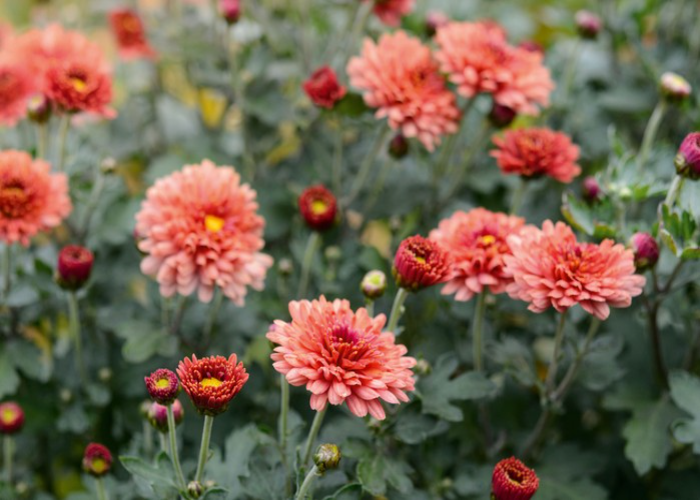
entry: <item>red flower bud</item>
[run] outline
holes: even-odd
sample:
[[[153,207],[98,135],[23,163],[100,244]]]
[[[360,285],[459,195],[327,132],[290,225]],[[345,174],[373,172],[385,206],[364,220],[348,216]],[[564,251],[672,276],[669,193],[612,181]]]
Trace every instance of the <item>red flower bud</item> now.
[[[597,180],[593,176],[588,176],[583,180],[582,189],[582,195],[585,200],[589,203],[594,203],[600,201],[603,195],[602,190]]]
[[[492,491],[494,500],[529,500],[537,492],[539,485],[539,480],[533,469],[528,468],[518,459],[511,457],[512,458],[502,460],[495,466],[492,477]]]
[[[676,170],[678,174],[693,180],[700,180],[700,132],[695,132],[686,136],[680,147],[677,155],[675,159]]]
[[[9,435],[20,432],[24,424],[25,417],[22,409],[16,402],[6,402],[1,404],[0,405],[0,434]]]
[[[439,28],[446,25],[450,23],[450,18],[442,12],[438,11],[431,11],[427,13],[425,21],[425,32],[428,37],[433,37],[436,33]]]
[[[147,415],[147,419],[155,429],[162,433],[168,433],[167,408],[168,407],[155,402],[151,402]],[[182,405],[178,399],[175,399],[172,405],[173,414],[176,426],[177,426],[184,420],[184,410]]]
[[[510,125],[514,121],[517,116],[516,111],[509,107],[494,102],[491,111],[489,115],[489,120],[495,127],[500,128],[504,128]]]
[[[634,262],[638,271],[642,271],[654,267],[658,261],[660,254],[659,245],[650,233],[638,232],[633,235],[630,242],[634,255]]]
[[[582,38],[589,39],[596,39],[602,28],[602,21],[600,17],[589,11],[581,10],[576,13],[575,17],[576,27],[579,34]]]
[[[241,16],[242,9],[240,0],[219,0],[219,9],[221,16],[225,19],[228,24],[234,24],[238,22]]]
[[[110,471],[112,463],[112,456],[109,450],[103,445],[96,443],[90,443],[85,450],[83,460],[83,468],[85,472],[95,477],[102,477]]]
[[[176,374],[170,370],[166,369],[158,369],[149,376],[144,378],[145,383],[148,391],[153,400],[162,405],[168,405],[174,403],[180,388]]]
[[[347,89],[339,83],[337,76],[333,69],[327,66],[323,66],[314,72],[310,77],[303,85],[303,89],[315,105],[328,109],[331,109],[346,95]]]
[[[438,244],[421,236],[417,235],[405,239],[400,245],[395,256],[392,272],[396,280],[397,285],[408,290],[418,290],[444,281],[449,277],[450,262],[446,253],[440,248]]]
[[[57,282],[60,287],[69,290],[76,290],[82,287],[89,279],[93,265],[94,259],[93,254],[87,249],[81,246],[75,245],[70,245],[63,248],[60,252],[58,257],[57,274]]]
[[[322,185],[316,185],[310,187],[303,191],[298,200],[298,205],[303,218],[308,226],[312,229],[318,231],[324,231],[329,229],[335,224],[337,216],[337,202],[335,196],[326,188]]]
[[[393,158],[398,159],[402,159],[408,154],[409,150],[409,142],[403,134],[399,133],[390,141],[388,149],[389,153]]]
[[[29,99],[27,103],[27,112],[29,119],[38,124],[43,124],[47,122],[51,116],[52,109],[51,102],[42,94],[36,94]]]

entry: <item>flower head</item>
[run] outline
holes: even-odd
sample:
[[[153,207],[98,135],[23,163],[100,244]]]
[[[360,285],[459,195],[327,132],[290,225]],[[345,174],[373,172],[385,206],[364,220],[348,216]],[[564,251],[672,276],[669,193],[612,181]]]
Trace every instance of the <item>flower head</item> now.
[[[111,118],[115,117],[115,113],[109,106],[112,100],[112,84],[111,77],[108,73],[101,71],[90,64],[76,58],[53,66],[46,72],[46,95],[58,108],[71,113],[88,112]]]
[[[27,114],[27,104],[30,97],[36,89],[35,82],[29,72],[25,70],[23,66],[17,64],[5,62],[0,62],[0,125],[12,127]]]
[[[630,245],[634,254],[634,263],[638,271],[642,271],[654,267],[659,260],[660,252],[659,246],[657,241],[651,234],[643,232],[637,232],[631,238]]]
[[[19,404],[11,402],[0,403],[0,434],[7,435],[11,435],[20,432],[24,424],[25,416],[23,411]]]
[[[267,338],[277,346],[271,356],[274,368],[293,386],[304,386],[312,393],[310,403],[312,409],[322,411],[328,403],[335,405],[347,404],[350,411],[357,416],[364,417],[367,413],[382,421],[386,416],[379,399],[391,404],[408,401],[407,391],[414,391],[414,381],[411,369],[415,364],[415,359],[406,355],[406,347],[396,344],[394,333],[381,331],[387,319],[383,314],[371,319],[364,307],[353,312],[348,301],[337,299],[331,303],[322,296],[317,301],[290,301],[289,308],[292,320],[289,324],[278,320],[267,333]]]
[[[581,10],[575,14],[575,21],[577,30],[580,36],[585,39],[596,39],[602,28],[602,21],[599,16],[589,11]]]
[[[635,274],[634,255],[632,251],[608,239],[599,244],[578,242],[571,228],[562,222],[555,224],[548,220],[544,222],[542,229],[531,227],[524,229],[521,234],[509,237],[508,241],[513,255],[505,256],[506,272],[512,275],[514,282],[506,288],[510,296],[530,303],[529,310],[539,313],[553,307],[561,313],[578,304],[587,312],[602,320],[606,320],[610,313],[610,307],[623,308],[630,306],[632,298],[641,294],[646,281],[644,277]]]
[[[388,26],[395,27],[399,26],[402,17],[410,13],[414,7],[414,0],[374,0],[373,13],[379,18],[381,22]]]
[[[369,272],[363,277],[360,288],[364,296],[368,299],[375,300],[383,296],[386,290],[387,284],[387,279],[385,273],[378,270],[374,270]]]
[[[430,239],[438,243],[450,257],[452,264],[451,277],[442,290],[443,294],[454,294],[457,301],[468,301],[476,294],[480,294],[487,288],[494,294],[503,293],[508,285],[512,282],[512,277],[506,273],[504,257],[511,254],[507,239],[510,235],[518,234],[524,226],[524,219],[500,213],[491,212],[483,208],[477,208],[468,212],[458,211],[449,218],[441,221],[438,227],[430,233]]]
[[[328,66],[323,66],[315,71],[303,84],[303,89],[315,105],[328,109],[332,109],[346,94],[347,90],[344,86],[339,83],[338,78],[334,70]]]
[[[499,461],[495,466],[492,477],[492,492],[495,500],[529,500],[537,491],[539,487],[539,480],[534,470],[528,468],[518,459],[513,457]]]
[[[582,196],[587,202],[591,204],[599,201],[603,197],[603,193],[601,188],[596,178],[591,176],[587,176],[583,181],[582,188]]]
[[[661,76],[660,85],[662,95],[671,101],[676,102],[681,102],[687,99],[691,95],[692,87],[686,79],[676,73],[666,72]]]
[[[62,248],[58,255],[57,274],[57,282],[63,288],[69,290],[76,290],[82,287],[88,281],[93,267],[94,257],[91,251],[84,247],[77,245],[70,245]]]
[[[149,43],[147,38],[143,21],[135,11],[126,8],[112,10],[109,14],[109,20],[112,32],[116,40],[120,56],[126,60],[137,59],[142,58],[151,59],[155,57],[155,52]]]
[[[335,195],[322,185],[316,185],[308,188],[303,191],[298,200],[298,205],[303,218],[307,225],[312,229],[316,231],[324,231],[329,229],[335,224],[337,216],[337,203]]]
[[[205,303],[211,300],[216,286],[236,304],[243,305],[248,286],[262,290],[267,269],[272,265],[272,258],[260,252],[264,245],[262,237],[264,219],[257,214],[256,193],[246,184],[240,184],[240,175],[231,167],[219,167],[205,159],[200,165],[188,165],[181,171],[160,179],[148,190],[140,211],[136,217],[136,233],[140,236],[139,249],[147,255],[140,265],[143,273],[157,277],[162,295],[170,297],[177,293],[186,296],[198,291],[199,299]]]
[[[680,147],[675,159],[675,164],[677,173],[692,180],[696,180],[700,179],[700,132],[695,132],[687,135]]]
[[[448,89],[429,48],[403,31],[382,35],[377,44],[368,38],[364,41],[362,56],[350,59],[347,69],[352,85],[364,91],[364,100],[367,105],[377,109],[375,116],[380,119],[386,117],[391,128],[400,131],[405,137],[418,138],[430,152],[439,144],[442,136],[455,133],[458,128],[460,113],[456,106],[456,98]]]
[[[219,11],[221,15],[229,25],[234,24],[238,22],[241,16],[242,7],[241,4],[241,0],[219,0]]]
[[[545,175],[564,183],[569,183],[582,172],[577,162],[579,155],[579,149],[566,134],[545,128],[531,128],[506,131],[502,137],[496,137],[492,140],[498,148],[490,154],[495,158],[503,174],[514,174],[527,178]]]
[[[417,290],[446,281],[450,276],[450,270],[451,262],[449,257],[439,244],[416,234],[402,241],[395,255],[392,271],[398,286],[410,290]]]
[[[0,152],[0,241],[11,244],[18,242],[26,246],[34,235],[41,231],[46,231],[59,225],[71,211],[72,207],[68,192],[68,184],[66,175],[61,173],[51,173],[49,164],[40,160],[33,160],[29,154],[21,151],[7,150]]]
[[[144,380],[148,393],[154,401],[162,405],[170,405],[175,401],[180,388],[179,382],[175,373],[167,369],[158,369],[149,376],[145,377]]]
[[[112,455],[108,448],[98,443],[89,443],[85,450],[83,460],[83,468],[85,472],[95,477],[100,477],[105,475],[110,471],[112,464]]]
[[[167,407],[156,402],[149,403],[149,408],[146,417],[151,425],[157,430],[162,433],[166,433],[169,431],[167,415]],[[182,405],[178,399],[175,399],[172,404],[172,409],[176,427],[184,420],[184,410]]]
[[[237,363],[237,358],[235,354],[231,354],[228,359],[222,356],[215,356],[198,359],[194,354],[191,360],[187,357],[179,363],[177,370],[182,386],[197,410],[201,413],[206,415],[215,416],[226,411],[230,402],[239,392],[247,381],[249,377],[242,363]]]

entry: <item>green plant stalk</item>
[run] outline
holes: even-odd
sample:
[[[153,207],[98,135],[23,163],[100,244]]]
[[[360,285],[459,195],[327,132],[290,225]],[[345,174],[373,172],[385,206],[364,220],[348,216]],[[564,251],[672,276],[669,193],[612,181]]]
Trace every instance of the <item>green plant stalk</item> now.
[[[100,200],[105,184],[105,176],[101,171],[97,176],[97,177],[81,220],[79,227],[79,239],[83,242],[88,233],[92,216]]]
[[[564,84],[562,92],[561,101],[563,103],[567,103],[573,84],[578,62],[581,45],[580,39],[578,39],[572,49],[564,75]]]
[[[59,131],[58,154],[58,161],[55,169],[59,172],[63,172],[64,168],[66,153],[66,147],[68,132],[70,127],[70,123],[71,115],[67,114],[61,119]]]
[[[179,458],[176,437],[176,425],[172,405],[172,404],[166,406],[167,410],[168,432],[169,436],[170,454],[173,465],[176,475],[176,479],[178,484],[178,488],[182,491],[186,491],[186,485]]]
[[[349,206],[360,193],[365,184],[367,178],[374,164],[375,160],[379,155],[385,143],[391,129],[386,125],[382,125],[379,134],[377,134],[374,144],[364,159],[361,165],[350,192],[341,205],[345,207]]]
[[[324,417],[327,411],[328,405],[322,410],[317,412],[308,435],[307,440],[304,451],[301,467],[305,467],[308,463],[311,458],[312,451],[314,443],[317,437],[323,422]]]
[[[209,415],[205,415],[199,457],[195,478],[195,482],[201,483],[206,463],[208,456],[214,417]]]
[[[284,374],[280,374],[280,406],[279,429],[279,440],[283,465],[285,472],[285,490],[289,498],[291,491],[291,477],[289,473],[289,468],[287,458],[288,436],[288,419],[290,400],[290,388],[288,383]]]
[[[309,472],[306,476],[296,496],[296,500],[304,500],[308,497],[311,492],[311,487],[317,477],[319,477],[322,475],[318,469],[318,467],[314,465],[314,466]]]
[[[560,317],[555,335],[555,343],[554,350],[547,375],[545,388],[548,399],[555,387],[557,373],[558,369],[559,359],[561,356],[561,352],[564,339],[565,328],[567,312],[560,313]]]
[[[664,204],[671,210],[676,203],[682,189],[684,182],[684,176],[676,175],[670,187],[664,202]]]
[[[100,476],[95,479],[96,485],[97,499],[100,500],[108,500],[108,496],[104,484],[103,480]]]
[[[5,474],[5,478],[6,482],[10,485],[12,484],[13,472],[13,457],[14,445],[12,436],[6,434],[3,439],[4,462]]]
[[[81,381],[85,384],[87,383],[87,379],[82,352],[82,335],[80,321],[79,309],[77,295],[75,291],[70,291],[68,294],[69,320],[70,331],[74,342],[74,350],[76,366],[78,370]]]
[[[400,286],[395,297],[390,315],[389,320],[386,327],[386,331],[390,331],[396,335],[395,331],[398,325],[399,320],[402,314],[403,305],[405,301],[408,296],[408,291]]]
[[[178,304],[176,308],[175,314],[173,315],[171,323],[169,329],[170,334],[175,335],[178,333],[185,311],[187,303],[187,296],[179,296]]]
[[[214,299],[210,308],[208,316],[203,333],[204,345],[208,345],[210,340],[224,299],[224,295],[220,289],[216,287],[214,294]]]
[[[483,372],[483,324],[486,306],[486,300],[488,293],[485,288],[477,297],[477,301],[475,305],[475,311],[473,323],[473,362],[474,370],[478,372]]]
[[[649,156],[660,126],[662,120],[665,114],[667,107],[666,101],[662,98],[656,105],[648,122],[644,134],[642,144],[639,151],[637,168],[640,173],[643,171]]]
[[[374,318],[374,307],[375,301],[372,299],[366,299],[366,302],[365,307],[369,316]]]
[[[46,160],[47,158],[48,136],[48,127],[46,123],[38,123],[37,126],[37,157]]]
[[[526,191],[527,191],[528,183],[524,178],[519,179],[519,184],[513,193],[510,214],[513,215],[517,215],[522,205]]]
[[[602,321],[595,317],[593,317],[587,334],[583,349],[577,354],[575,359],[569,368],[564,378],[557,388],[551,396],[553,402],[563,401],[569,389],[577,376],[582,363],[590,348],[590,345],[599,330]]]
[[[316,231],[312,231],[307,242],[305,252],[303,257],[301,275],[297,297],[300,300],[305,298],[308,288],[310,277],[311,267],[313,263],[313,259],[321,243],[321,237],[320,233]]]
[[[8,297],[11,289],[11,281],[12,259],[12,246],[8,244],[5,244],[3,253],[2,258],[2,269],[3,281],[2,296],[5,301]]]
[[[153,453],[153,429],[150,423],[145,419],[143,422],[143,428],[144,452],[147,457],[151,457]]]
[[[159,432],[159,439],[161,448],[161,452],[162,451],[167,453],[168,449],[168,444],[167,439],[165,434],[161,432]]]
[[[338,129],[336,134],[332,167],[334,192],[339,196],[342,191],[342,177],[343,155],[343,134],[342,119],[338,116]]]
[[[468,148],[461,161],[461,168],[457,169],[450,183],[450,185],[444,198],[444,200],[449,200],[461,185],[464,178],[470,167],[471,161],[474,157],[482,148],[483,144],[489,136],[489,132],[491,131],[491,126],[488,118],[484,118],[481,128],[477,135],[476,139]]]

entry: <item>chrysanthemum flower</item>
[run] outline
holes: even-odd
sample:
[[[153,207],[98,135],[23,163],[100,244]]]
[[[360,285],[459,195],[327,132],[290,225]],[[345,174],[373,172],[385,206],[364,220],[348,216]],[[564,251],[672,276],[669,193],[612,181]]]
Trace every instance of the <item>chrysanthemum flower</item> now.
[[[502,460],[495,466],[492,477],[492,492],[495,500],[529,500],[537,491],[539,487],[539,480],[534,470],[528,468],[518,459],[512,457],[507,459]]]
[[[187,394],[197,410],[204,415],[215,416],[226,411],[230,402],[239,392],[247,381],[249,376],[244,367],[242,362],[237,364],[237,357],[232,353],[228,359],[222,356],[215,356],[199,359],[193,354],[192,359],[186,358],[179,363],[177,370],[183,389]]]
[[[681,144],[675,159],[675,165],[678,175],[694,180],[700,179],[700,132],[694,132],[687,135]]]
[[[116,40],[120,57],[125,60],[129,60],[143,58],[151,59],[155,57],[155,52],[149,43],[146,34],[144,25],[142,20],[137,13],[130,9],[124,8],[112,10],[109,14],[109,20],[113,34]]]
[[[650,233],[642,232],[637,232],[631,237],[630,244],[632,250],[634,254],[635,264],[638,271],[644,271],[655,266],[659,260],[660,254],[659,246],[657,241]]]
[[[0,434],[7,435],[11,435],[20,432],[24,424],[25,416],[23,411],[20,405],[14,402],[6,402],[0,404]]]
[[[641,294],[646,281],[644,277],[635,274],[634,253],[622,245],[608,239],[599,244],[578,242],[571,228],[562,222],[555,224],[548,220],[544,222],[542,230],[532,227],[524,228],[520,235],[509,236],[508,241],[513,255],[505,255],[506,271],[515,281],[506,288],[510,296],[530,303],[529,310],[539,313],[553,307],[561,313],[578,304],[587,312],[602,320],[606,320],[610,313],[610,307],[623,308],[630,306],[632,298]]]
[[[543,54],[508,45],[504,30],[497,24],[490,22],[452,22],[437,29],[435,39],[439,47],[436,56],[442,70],[449,75],[450,81],[457,85],[459,93],[469,99],[480,93],[490,93],[498,104],[509,107],[520,114],[535,115],[539,113],[538,106],[548,106],[549,96],[554,87],[549,71],[543,66]]]
[[[310,407],[317,411],[323,411],[328,403],[335,405],[347,404],[350,411],[357,416],[364,417],[368,413],[380,421],[386,417],[379,399],[392,404],[408,401],[407,391],[414,391],[414,381],[411,369],[416,363],[414,358],[406,356],[407,350],[405,346],[396,344],[394,333],[381,331],[387,318],[382,314],[371,319],[364,307],[353,312],[348,301],[339,299],[329,302],[323,296],[313,301],[291,301],[289,306],[292,322],[275,321],[266,337],[277,346],[271,356],[274,368],[293,386],[305,386],[311,392]]]
[[[160,285],[161,294],[169,298],[176,293],[186,296],[198,291],[199,299],[205,303],[211,300],[216,286],[236,304],[242,305],[249,285],[258,291],[263,288],[266,271],[272,264],[272,258],[260,252],[264,245],[262,237],[264,219],[257,214],[256,193],[246,184],[240,184],[240,175],[231,167],[218,167],[206,159],[199,165],[188,165],[181,171],[160,179],[150,188],[137,216],[136,233],[140,236],[139,249],[147,255],[140,266],[145,274],[155,276]]]
[[[46,74],[46,84],[45,91],[46,95],[58,108],[71,113],[82,112],[88,112],[111,118],[117,115],[109,106],[112,100],[112,83],[110,75],[80,60],[76,59],[66,61],[62,64],[56,64],[49,69]]]
[[[553,178],[563,183],[569,183],[582,172],[580,166],[576,163],[579,157],[579,149],[566,134],[545,128],[530,128],[506,131],[502,137],[497,136],[492,140],[498,148],[490,153],[495,158],[503,174],[513,174],[528,178],[545,175]]]
[[[171,404],[176,400],[180,387],[176,374],[170,370],[166,369],[158,369],[149,376],[145,377],[144,380],[148,393],[154,401],[162,405],[167,405]]]
[[[376,117],[380,119],[386,117],[391,128],[402,132],[406,137],[418,138],[430,152],[439,144],[442,135],[455,133],[458,128],[460,113],[455,104],[456,98],[448,89],[429,48],[423,45],[420,40],[411,37],[401,30],[393,34],[384,34],[377,44],[369,39],[365,39],[361,56],[351,58],[347,70],[352,85],[364,91],[364,101],[370,107],[377,108]]]
[[[110,471],[112,464],[112,455],[108,448],[99,443],[89,443],[85,450],[83,460],[83,468],[85,472],[95,477],[100,477],[105,475]]]
[[[322,185],[316,185],[307,188],[303,191],[298,200],[298,205],[303,218],[307,225],[312,229],[318,231],[324,231],[331,228],[335,224],[337,216],[337,201],[333,193]]]
[[[414,0],[371,0],[374,2],[373,11],[376,16],[387,26],[396,27],[400,25],[402,17],[410,13],[414,7]]]
[[[328,66],[323,66],[312,73],[312,75],[303,83],[303,89],[315,105],[327,109],[331,109],[345,96],[347,91],[346,87],[340,84],[334,70]]]
[[[10,127],[14,126],[19,120],[26,116],[27,112],[27,104],[29,99],[34,92],[36,88],[34,80],[26,70],[18,64],[5,62],[0,62],[0,125]]]
[[[451,259],[438,243],[425,238],[419,235],[415,235],[402,241],[395,255],[392,271],[398,286],[410,290],[417,290],[443,282],[450,278]]]
[[[429,238],[438,243],[449,256],[452,262],[451,277],[442,290],[442,294],[455,294],[455,300],[466,301],[488,288],[491,293],[498,294],[505,292],[506,286],[512,282],[512,278],[505,272],[504,256],[512,254],[506,239],[511,235],[519,233],[524,226],[524,219],[500,213],[495,213],[483,208],[477,208],[468,212],[458,211],[449,218],[441,221],[437,229],[431,232]]]
[[[8,45],[10,40],[14,37],[14,31],[12,25],[6,22],[0,21],[0,50],[4,49]]]
[[[673,102],[681,102],[689,98],[692,92],[692,88],[689,82],[681,76],[672,72],[665,72],[660,79],[660,89],[663,96]]]
[[[84,247],[77,245],[69,245],[62,248],[58,255],[57,274],[57,279],[58,283],[62,288],[70,290],[76,290],[82,287],[88,280],[90,276],[94,261],[94,257],[91,251]]]
[[[6,244],[19,243],[27,247],[31,238],[40,231],[46,231],[59,225],[71,211],[72,207],[68,192],[67,176],[61,173],[51,173],[49,164],[40,160],[33,160],[29,154],[21,151],[9,150],[0,152],[0,240]]]

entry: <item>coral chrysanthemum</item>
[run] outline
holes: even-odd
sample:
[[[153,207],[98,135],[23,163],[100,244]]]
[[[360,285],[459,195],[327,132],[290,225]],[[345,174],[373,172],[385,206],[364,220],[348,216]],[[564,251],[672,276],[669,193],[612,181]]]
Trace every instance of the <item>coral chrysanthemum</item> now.
[[[257,214],[256,193],[246,184],[241,184],[239,174],[231,167],[219,167],[205,159],[200,165],[187,165],[183,170],[160,179],[150,188],[137,216],[136,234],[141,237],[138,248],[147,255],[140,266],[145,274],[155,276],[160,285],[161,294],[169,298],[176,293],[186,296],[198,291],[199,299],[205,303],[211,300],[216,286],[236,304],[243,305],[248,285],[259,291],[263,288],[266,271],[272,264],[272,258],[260,252],[264,245],[262,237],[264,219]]]
[[[0,125],[12,127],[27,114],[27,104],[29,99],[35,90],[34,80],[26,70],[21,66],[17,64],[4,62],[0,62]]]
[[[400,25],[402,17],[410,13],[414,7],[414,0],[374,0],[373,12],[386,26],[396,27]]]
[[[68,112],[88,112],[98,114],[107,117],[114,117],[114,111],[109,108],[112,98],[112,84],[110,76],[79,60],[74,60],[50,67],[46,75],[46,85],[45,90],[47,97],[61,109]]]
[[[249,377],[242,362],[238,363],[236,354],[231,354],[228,359],[222,356],[213,356],[199,359],[193,354],[191,360],[187,358],[180,362],[177,369],[177,373],[183,388],[198,411],[204,415],[215,416],[226,411],[231,400],[238,394]]]
[[[66,175],[61,173],[51,173],[49,164],[40,160],[33,160],[29,154],[21,151],[9,150],[0,152],[0,241],[11,244],[18,242],[27,247],[31,238],[40,231],[46,231],[59,225],[71,211],[72,207],[68,192],[68,183]]]
[[[500,213],[495,213],[483,208],[477,208],[468,212],[458,211],[449,218],[442,220],[437,228],[431,232],[429,238],[437,242],[450,257],[452,262],[451,277],[442,290],[442,294],[455,294],[455,300],[462,301],[470,300],[474,295],[483,292],[487,287],[492,294],[505,293],[506,286],[512,282],[512,278],[505,272],[504,256],[512,254],[507,242],[508,236],[519,233],[524,226],[524,219]]]
[[[24,413],[20,405],[14,402],[5,402],[0,404],[0,434],[6,435],[10,435],[18,433],[24,425],[25,417]]]
[[[528,468],[518,459],[513,457],[499,461],[495,466],[492,477],[492,492],[495,500],[529,500],[537,491],[539,487],[539,480],[534,470]]]
[[[172,404],[175,400],[179,391],[180,387],[176,374],[170,370],[166,369],[158,369],[150,375],[144,378],[145,385],[149,394],[154,401],[162,405],[167,405]]]
[[[351,58],[347,70],[352,85],[364,91],[364,101],[369,107],[377,108],[376,118],[386,117],[391,128],[399,130],[407,137],[418,138],[428,150],[432,151],[443,135],[456,133],[460,114],[455,104],[456,98],[448,89],[429,48],[423,45],[420,40],[411,37],[401,30],[393,34],[384,34],[377,43],[368,39],[364,41],[362,56]]]
[[[144,25],[142,20],[137,13],[130,9],[125,8],[112,10],[109,14],[109,19],[112,31],[117,43],[119,54],[124,60],[129,60],[141,58],[154,58],[156,54],[147,39]]]
[[[417,290],[446,281],[450,276],[451,261],[449,257],[439,244],[416,234],[402,241],[395,255],[392,271],[398,286],[410,290]]]
[[[636,274],[633,251],[608,239],[598,244],[578,242],[571,228],[562,222],[555,224],[548,220],[544,222],[542,229],[527,226],[519,235],[509,236],[508,241],[513,255],[505,256],[506,272],[512,276],[514,281],[506,288],[510,296],[530,303],[529,310],[539,313],[553,307],[561,313],[578,304],[587,312],[602,320],[606,320],[610,313],[610,307],[622,308],[630,306],[632,298],[641,294],[646,281],[644,277]]]
[[[566,134],[545,128],[530,128],[507,131],[502,137],[496,137],[492,140],[498,148],[490,153],[496,159],[499,167],[504,174],[512,174],[527,177],[548,176],[563,183],[569,183],[582,172],[577,162],[579,157],[579,149]]]
[[[395,335],[391,332],[381,332],[386,320],[383,314],[371,319],[364,307],[353,312],[348,301],[337,299],[330,303],[323,296],[313,301],[292,301],[289,305],[292,322],[276,321],[267,334],[267,338],[277,346],[271,356],[276,370],[285,375],[288,382],[294,386],[305,386],[311,392],[310,407],[321,412],[327,404],[340,405],[345,402],[352,413],[360,417],[369,414],[380,421],[386,417],[380,399],[392,404],[409,401],[405,391],[414,391],[414,378],[410,369],[417,363],[414,358],[406,356],[407,347],[395,343]]]
[[[94,477],[100,477],[105,475],[110,471],[113,459],[110,450],[103,445],[96,443],[89,443],[84,452],[83,463],[83,470]]]
[[[471,98],[480,93],[490,93],[498,104],[509,107],[518,113],[533,115],[539,114],[538,106],[548,106],[549,96],[554,87],[549,71],[543,64],[544,56],[540,53],[509,45],[504,30],[492,22],[452,22],[437,29],[435,39],[439,47],[436,56],[442,70],[449,75],[450,81],[457,85],[459,93],[467,98]]]

